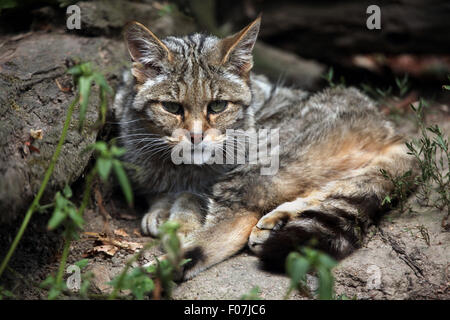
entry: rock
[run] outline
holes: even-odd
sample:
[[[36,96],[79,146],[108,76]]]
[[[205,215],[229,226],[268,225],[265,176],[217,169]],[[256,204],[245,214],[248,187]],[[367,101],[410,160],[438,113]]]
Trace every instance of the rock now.
[[[137,21],[143,24],[149,28],[158,36],[162,37],[170,35],[193,33],[196,29],[193,19],[186,16],[182,13],[174,6],[170,6],[168,10],[164,10],[164,5],[157,2],[149,3],[141,3],[126,1],[113,0],[111,1],[82,1],[75,4],[79,6],[82,13],[81,18],[81,28],[80,33],[92,35],[120,33],[124,25],[130,21]]]
[[[391,219],[389,217],[382,222],[378,230],[374,229],[374,233],[364,247],[342,261],[334,270],[336,281],[336,290],[338,294],[344,294],[349,297],[355,296],[359,299],[450,299],[449,265],[450,257],[450,234],[441,229],[441,222],[446,213],[435,210],[421,210],[416,213],[404,213]]]
[[[276,82],[280,80],[287,82],[288,85],[292,84],[303,89],[310,90],[317,88],[325,71],[325,66],[318,62],[311,60],[304,59],[291,52],[281,50],[277,48],[258,41],[255,46],[254,51],[254,71],[258,73],[264,74],[269,77],[272,81]]]
[[[188,299],[199,300],[204,299],[208,300],[231,299],[239,299],[242,295],[246,294],[255,286],[260,287],[261,299],[283,299],[289,286],[289,279],[285,276],[281,274],[275,274],[261,270],[258,266],[258,258],[244,252],[225,261],[201,273],[194,278],[180,284],[174,289],[173,296],[174,299]],[[290,299],[306,299],[296,293],[290,295]]]
[[[111,281],[111,279],[110,274],[111,270],[103,265],[98,264],[94,266],[88,271],[92,272],[92,277],[91,282],[92,288],[98,292],[99,293],[107,293],[105,294],[112,292],[112,288],[110,285],[106,284]]]
[[[94,67],[102,72],[108,80],[116,80],[127,60],[126,52],[121,42],[104,38],[84,38],[68,34],[55,33],[51,34],[33,33],[23,37],[11,36],[3,36],[0,41],[3,45],[0,50],[0,134],[0,223],[9,222],[27,208],[40,186],[62,131],[67,109],[74,98],[74,89],[70,76],[66,74],[68,63],[74,59],[93,62]],[[98,93],[95,87],[92,93],[84,130],[80,135],[77,129],[78,109],[75,110],[68,134],[46,192],[46,200],[50,201],[55,191],[61,189],[66,183],[71,184],[83,173],[90,157],[90,152],[81,153],[87,146],[95,141],[98,131],[90,128],[97,118]],[[31,141],[30,130],[42,130],[43,139]],[[32,142],[32,148],[25,145]]]

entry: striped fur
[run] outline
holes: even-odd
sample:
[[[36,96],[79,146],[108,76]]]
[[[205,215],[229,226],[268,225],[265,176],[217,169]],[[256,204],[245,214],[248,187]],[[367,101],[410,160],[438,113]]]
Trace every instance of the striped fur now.
[[[311,95],[305,92],[271,84],[265,77],[250,74],[252,63],[251,52],[258,32],[259,18],[237,34],[222,40],[212,36],[197,34],[184,37],[169,37],[161,40],[140,24],[130,24],[125,31],[126,39],[133,62],[132,77],[125,75],[125,86],[117,93],[114,109],[121,123],[120,141],[128,151],[124,158],[139,169],[130,172],[135,183],[136,190],[148,196],[151,206],[141,223],[144,233],[156,236],[159,224],[167,220],[176,220],[182,224],[184,256],[193,260],[185,267],[184,278],[188,278],[236,253],[248,243],[250,249],[268,263],[280,263],[290,250],[315,240],[315,245],[339,258],[343,257],[359,246],[368,226],[376,221],[382,212],[381,201],[393,186],[379,175],[381,167],[395,176],[415,167],[413,158],[407,155],[402,139],[391,123],[383,119],[370,99],[354,88],[335,88]],[[182,143],[183,136],[176,141],[171,135],[176,129],[183,128],[192,131],[194,121],[200,122],[203,131],[209,128],[217,129],[216,136],[202,137],[210,143],[225,144],[225,129],[243,129],[280,128],[280,168],[275,176],[260,176],[261,163],[234,166],[220,165],[174,165],[167,155],[175,144]],[[225,111],[212,115],[207,112],[208,103],[217,100],[229,101]],[[183,114],[170,114],[162,108],[161,101],[173,101],[183,106]]]

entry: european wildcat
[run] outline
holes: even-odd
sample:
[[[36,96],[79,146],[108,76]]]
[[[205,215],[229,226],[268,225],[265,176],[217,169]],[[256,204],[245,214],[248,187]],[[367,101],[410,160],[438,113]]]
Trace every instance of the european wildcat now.
[[[125,159],[140,168],[131,174],[137,189],[149,196],[151,207],[142,220],[142,232],[155,236],[160,224],[168,219],[179,221],[182,226],[180,234],[184,236],[183,255],[193,260],[185,265],[184,278],[189,278],[204,269],[233,255],[247,244],[264,262],[280,261],[291,250],[315,237],[318,247],[340,258],[357,248],[367,226],[375,220],[381,210],[381,200],[393,186],[380,175],[380,167],[393,174],[401,174],[415,166],[412,157],[408,156],[403,143],[391,123],[381,118],[372,102],[355,88],[334,88],[312,95],[302,91],[272,85],[266,78],[252,74],[252,51],[260,26],[259,18],[238,33],[222,40],[212,36],[197,34],[184,37],[168,37],[161,40],[139,23],[130,23],[125,30],[125,37],[133,63],[131,75],[125,76],[126,86],[116,94],[115,111],[120,120],[121,140],[127,151]],[[216,164],[173,164],[170,154],[174,147],[181,144],[188,145],[195,152],[207,146],[226,143],[225,129],[255,130],[262,128],[280,128],[280,162],[276,175],[260,175],[261,163],[231,166]],[[172,135],[177,129],[186,129],[191,135]]]

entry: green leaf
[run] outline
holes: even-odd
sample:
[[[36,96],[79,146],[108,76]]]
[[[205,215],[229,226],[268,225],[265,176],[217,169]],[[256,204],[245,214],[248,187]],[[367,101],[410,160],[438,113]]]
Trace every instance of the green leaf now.
[[[78,64],[67,70],[67,73],[71,74],[75,76],[81,75],[82,73],[81,64]]]
[[[326,268],[331,269],[337,265],[337,263],[334,259],[329,256],[325,254],[320,254],[318,258],[318,263]]]
[[[61,290],[60,289],[56,287],[52,287],[49,292],[48,295],[48,300],[53,300],[57,298],[61,293]]]
[[[64,211],[55,208],[55,209],[52,216],[49,221],[48,224],[47,228],[50,230],[52,230],[56,228],[65,220],[67,215],[66,214]]]
[[[156,264],[153,264],[149,265],[149,266],[145,268],[146,272],[151,273],[149,274],[154,274],[157,270],[157,266]]]
[[[78,261],[74,264],[77,266],[81,269],[85,268],[88,264],[89,263],[89,259],[83,259]]]
[[[91,145],[93,149],[94,149],[100,153],[102,154],[107,152],[108,150],[108,146],[106,142],[103,141],[99,141]]]
[[[184,259],[181,261],[179,265],[180,267],[190,262],[191,261],[193,260],[189,258],[188,259]]]
[[[72,220],[76,225],[76,226],[80,228],[82,227],[84,223],[84,219],[83,218],[78,212],[75,208],[67,208],[68,212],[69,215]]]
[[[286,270],[291,280],[291,288],[297,288],[300,283],[306,284],[306,275],[311,265],[309,261],[298,253],[296,252],[291,252],[288,256],[286,262]]]
[[[154,282],[147,275],[143,274],[134,279],[134,282],[132,287],[130,288],[133,294],[138,300],[142,300],[143,299],[145,294],[151,292],[154,288]]]
[[[102,180],[105,181],[107,180],[111,170],[113,163],[111,159],[108,159],[102,158],[101,157],[97,159],[97,166],[98,172]]]
[[[84,124],[85,117],[87,110],[91,88],[91,86],[93,79],[92,75],[87,77],[83,76],[81,77],[80,77],[78,82],[79,82],[80,101],[79,120],[79,131],[81,131]]]
[[[120,148],[114,145],[111,148],[111,154],[115,157],[119,157],[125,154],[126,153],[126,149],[124,148]]]
[[[331,300],[333,296],[333,278],[330,270],[323,266],[319,266],[317,267],[317,271],[319,278],[319,286],[318,291],[319,299],[324,300]]]
[[[445,141],[444,141],[442,136],[439,135],[435,137],[434,140],[440,147],[442,150],[447,151],[447,145]]]
[[[261,292],[260,288],[258,286],[251,288],[250,292],[241,296],[240,300],[261,300],[260,294]]]
[[[104,124],[106,120],[107,106],[108,100],[107,102],[105,91],[102,89],[101,88],[99,93],[100,97],[100,109],[99,120],[101,124]]]
[[[0,287],[0,300],[4,299],[2,298],[4,297],[9,298],[13,298],[15,297],[13,293],[10,291],[6,289],[1,286]]]
[[[132,189],[126,174],[124,170],[120,161],[118,160],[113,160],[113,165],[116,176],[118,180],[127,202],[130,206],[133,205],[133,196]]]
[[[112,93],[112,89],[108,84],[104,77],[101,73],[96,72],[93,75],[95,81],[99,86],[102,92],[103,91],[104,91],[108,93]]]
[[[178,222],[169,220],[162,224],[159,229],[160,233],[165,234],[175,233],[180,227],[180,225]]]
[[[64,197],[67,198],[71,198],[72,196],[72,191],[69,185],[66,184],[63,190]]]
[[[39,288],[46,288],[54,284],[55,282],[55,280],[53,276],[49,276],[41,282],[39,286],[41,287]]]
[[[144,297],[144,295],[150,292],[154,289],[154,283],[152,279],[145,273],[144,273],[142,269],[138,267],[133,269],[122,277],[121,283],[119,283],[121,275],[118,276],[108,283],[119,290],[131,290],[131,292],[137,299],[142,300]]]

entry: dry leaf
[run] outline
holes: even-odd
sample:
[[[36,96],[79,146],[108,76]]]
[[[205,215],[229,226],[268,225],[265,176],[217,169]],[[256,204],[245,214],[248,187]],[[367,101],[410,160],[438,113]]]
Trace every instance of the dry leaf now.
[[[110,256],[114,256],[117,251],[120,249],[116,247],[116,246],[108,244],[104,244],[106,245],[102,245],[94,247],[92,250],[95,253],[103,252]]]
[[[97,233],[91,232],[84,232],[84,234],[92,237],[96,238],[96,241],[98,241],[106,245],[111,245],[116,247],[119,248],[125,249],[133,252],[144,247],[141,243],[132,242],[123,240],[112,239],[110,238]]]
[[[142,249],[143,247],[144,246],[140,243],[131,242],[127,242],[127,243],[129,250],[134,251],[139,250],[137,249]]]
[[[129,237],[129,236],[125,230],[121,229],[117,229],[113,231],[115,235],[123,237]]]
[[[133,234],[139,237],[143,237],[142,236],[138,229],[134,229],[133,232]]]
[[[30,135],[33,139],[38,140],[42,140],[43,136],[43,130],[41,129],[36,130],[32,129],[30,129]]]
[[[68,92],[72,89],[69,87],[64,87],[59,83],[58,79],[55,79],[55,81],[60,91],[64,92]]]

